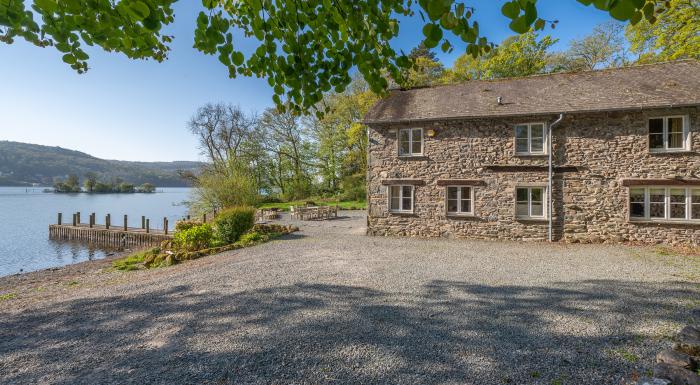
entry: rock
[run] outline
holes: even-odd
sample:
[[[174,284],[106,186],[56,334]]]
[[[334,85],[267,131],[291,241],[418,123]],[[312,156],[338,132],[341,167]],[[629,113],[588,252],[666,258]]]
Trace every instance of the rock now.
[[[678,338],[683,337],[698,340],[700,340],[700,328],[696,326],[695,326],[687,325],[689,326],[685,326],[678,334]]]
[[[696,366],[695,360],[690,356],[682,352],[671,350],[665,350],[658,353],[656,357],[656,363],[664,363],[683,368],[691,370],[695,370]]]
[[[654,377],[670,380],[675,385],[700,385],[700,375],[692,371],[665,363],[657,363],[654,367]]]
[[[676,337],[677,342],[674,345],[674,349],[688,354],[694,356],[700,356],[700,331],[698,328],[691,326],[686,326],[680,331]]]
[[[637,385],[668,385],[672,383],[668,380],[657,378],[641,378],[637,383]]]

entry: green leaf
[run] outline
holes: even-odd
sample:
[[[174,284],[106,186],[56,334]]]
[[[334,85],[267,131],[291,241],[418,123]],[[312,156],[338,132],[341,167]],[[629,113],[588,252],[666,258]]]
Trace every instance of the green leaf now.
[[[514,31],[521,34],[528,32],[530,26],[526,21],[525,17],[521,16],[514,20],[509,24],[509,27]]]
[[[232,62],[237,66],[239,66],[243,64],[244,60],[244,56],[242,52],[238,51],[234,51],[231,56]]]
[[[537,30],[543,30],[545,26],[545,21],[542,19],[538,19],[535,23],[534,28]]]
[[[133,17],[138,21],[142,20],[146,18],[150,15],[150,9],[147,4],[141,1],[135,1],[129,5],[130,10]]]
[[[511,19],[513,19],[517,18],[520,13],[520,8],[516,1],[511,1],[504,4],[501,9],[502,14],[507,17]]]
[[[77,62],[76,57],[71,54],[64,54],[62,58],[63,61],[68,64],[74,64]]]
[[[610,9],[610,15],[615,18],[622,21],[626,21],[632,18],[636,10],[634,5],[631,0],[619,0],[614,7]]]
[[[57,11],[58,9],[58,5],[55,0],[35,0],[34,3],[37,7],[47,12],[48,13],[53,13]]]

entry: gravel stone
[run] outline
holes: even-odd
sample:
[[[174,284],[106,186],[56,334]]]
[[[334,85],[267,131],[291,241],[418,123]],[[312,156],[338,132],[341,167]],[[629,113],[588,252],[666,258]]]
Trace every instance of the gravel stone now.
[[[700,296],[700,286],[686,275],[697,267],[691,259],[658,254],[652,249],[623,246],[375,237],[364,236],[366,219],[362,212],[343,212],[338,220],[298,223],[301,231],[262,245],[211,256],[168,268],[130,272],[101,272],[96,284],[62,285],[61,294],[32,302],[16,300],[0,301],[0,384],[316,384],[628,384],[652,370],[655,353],[668,347],[669,340],[694,313],[690,304]],[[0,288],[16,279],[0,279]]]

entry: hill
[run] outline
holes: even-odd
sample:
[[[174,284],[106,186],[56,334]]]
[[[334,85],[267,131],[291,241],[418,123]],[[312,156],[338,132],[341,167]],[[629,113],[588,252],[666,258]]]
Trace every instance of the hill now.
[[[126,182],[138,185],[148,182],[158,187],[178,187],[187,186],[187,183],[178,176],[177,170],[192,171],[197,171],[204,163],[189,161],[161,162],[136,162],[100,159],[82,152],[62,148],[7,141],[0,141],[0,186],[21,186],[36,183],[47,186],[51,186],[55,179],[64,179],[70,174],[74,174],[83,179],[86,173],[91,172],[97,174],[99,180],[110,181],[116,178],[120,178]]]

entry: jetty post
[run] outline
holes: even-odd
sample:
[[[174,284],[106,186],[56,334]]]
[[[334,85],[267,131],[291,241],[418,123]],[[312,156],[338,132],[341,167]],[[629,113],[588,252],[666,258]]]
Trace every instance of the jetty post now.
[[[146,219],[145,222],[145,227],[146,233],[150,233],[150,219]]]
[[[164,217],[163,222],[163,228],[164,234],[168,235],[168,221],[167,217]]]
[[[59,212],[58,214],[57,223],[58,225],[62,225],[62,213]]]
[[[128,218],[126,214],[124,214],[123,226],[123,230],[126,231],[128,230]]]
[[[110,214],[106,214],[105,221],[105,228],[108,229],[110,228],[111,216]]]
[[[145,229],[145,223],[146,219],[145,216],[141,216],[141,229]]]
[[[77,217],[77,223],[80,224],[81,222],[80,212],[79,211],[76,213]]]
[[[74,228],[77,224],[77,214],[75,213],[73,213],[72,218],[72,226],[74,226]]]

